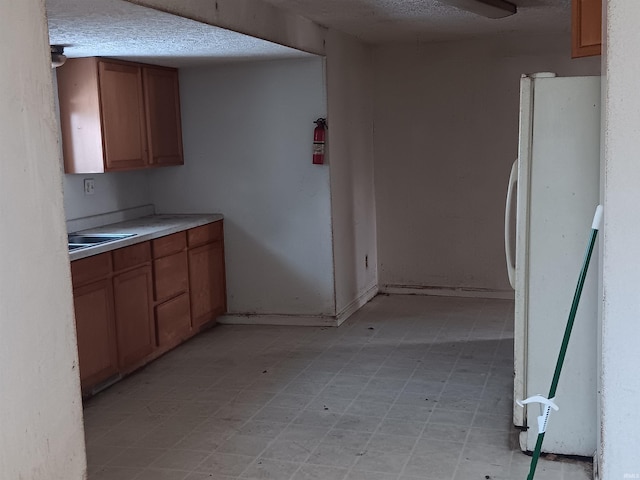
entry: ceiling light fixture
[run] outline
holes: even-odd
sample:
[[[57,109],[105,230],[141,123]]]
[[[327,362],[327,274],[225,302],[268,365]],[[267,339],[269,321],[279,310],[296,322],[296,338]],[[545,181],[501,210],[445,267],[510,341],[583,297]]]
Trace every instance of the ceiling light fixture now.
[[[507,17],[517,13],[517,6],[509,1],[503,0],[440,0],[442,2],[463,10],[468,11],[492,19],[497,19]]]
[[[50,45],[51,55],[51,60],[52,68],[56,68],[62,66],[65,62],[67,58],[64,54],[64,46],[58,45]]]

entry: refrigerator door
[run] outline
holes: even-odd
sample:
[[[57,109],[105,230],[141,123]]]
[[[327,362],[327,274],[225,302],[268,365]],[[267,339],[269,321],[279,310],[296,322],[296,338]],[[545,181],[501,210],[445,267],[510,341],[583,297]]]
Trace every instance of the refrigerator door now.
[[[517,176],[516,231],[515,274],[514,282],[515,296],[514,335],[514,399],[526,399],[527,347],[527,317],[528,261],[529,183],[529,175],[531,159],[533,108],[533,86],[531,77],[523,76],[520,85],[519,138]],[[513,413],[513,424],[519,428],[527,428],[526,410],[514,402]]]
[[[514,390],[515,400],[548,392],[590,229],[593,212],[599,202],[600,146],[600,77],[522,79],[522,88],[527,94],[521,107],[521,132],[519,157],[516,256],[516,309],[515,336],[516,376]],[[556,398],[560,411],[551,415],[542,451],[564,454],[591,456],[596,448],[596,379],[597,285],[598,267],[594,262],[591,267],[584,289]],[[529,411],[521,409],[521,417],[517,417],[514,406],[514,420],[521,419],[529,428],[521,434],[520,441],[522,450],[533,450],[537,437],[536,417],[539,413],[536,405]]]

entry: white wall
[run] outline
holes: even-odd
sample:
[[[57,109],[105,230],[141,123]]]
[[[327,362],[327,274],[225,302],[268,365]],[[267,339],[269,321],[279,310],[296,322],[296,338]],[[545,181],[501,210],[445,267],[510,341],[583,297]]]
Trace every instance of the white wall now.
[[[336,308],[339,316],[351,313],[377,292],[377,266],[376,225],[373,171],[373,106],[372,101],[374,72],[372,68],[372,49],[338,32],[330,31],[327,37],[327,77],[329,108],[329,159],[331,167],[331,191],[336,294]]]
[[[637,368],[640,358],[639,342],[640,334],[640,279],[638,272],[640,253],[640,216],[638,208],[640,203],[640,93],[637,82],[640,77],[640,58],[636,49],[640,42],[640,3],[636,0],[608,0],[607,5],[606,55],[603,59],[604,89],[604,196],[605,218],[602,241],[603,248],[602,271],[603,296],[602,315],[602,354],[600,467],[602,479],[640,478],[640,420],[637,411],[640,394],[640,378]]]
[[[152,196],[158,212],[166,213],[191,212],[215,212],[225,214],[225,248],[227,271],[228,311],[235,314],[334,315],[329,166],[311,165],[314,119],[326,115],[323,61],[319,56],[315,58],[248,63],[180,70],[180,78],[185,166],[154,171],[151,176]]]
[[[210,0],[191,0],[185,3],[173,0],[128,0],[134,3],[158,9],[214,25],[220,26],[312,53],[327,55],[327,92],[330,128],[329,149],[331,177],[334,255],[336,312],[342,320],[377,290],[377,259],[375,235],[375,201],[373,191],[373,137],[371,105],[367,90],[372,88],[371,81],[374,75],[371,64],[370,50],[354,38],[320,26],[304,18],[284,11],[266,2],[255,0],[218,0],[212,9]],[[364,255],[369,256],[369,269],[365,268]]]
[[[80,174],[64,175],[64,202],[66,219],[70,220],[143,206],[152,203],[149,185],[149,171],[134,171],[113,173],[80,175]],[[84,195],[84,178],[93,178],[95,183],[95,195]]]
[[[332,214],[332,230],[334,247],[333,266],[335,273],[332,314],[337,314],[343,319],[374,294],[377,288],[377,256],[375,234],[375,203],[373,189],[373,135],[371,95],[373,74],[370,49],[352,37],[324,28],[304,18],[287,12],[265,2],[253,0],[219,0],[213,9],[209,0],[192,0],[188,2],[176,2],[172,0],[128,0],[135,3],[211,24],[227,28],[305,51],[327,55],[327,84],[331,129],[328,149],[331,164]],[[157,205],[158,201],[157,187],[152,195]]]
[[[451,288],[510,293],[504,258],[503,226],[504,201],[510,168],[517,154],[518,126],[519,79],[521,74],[539,71],[552,71],[564,76],[599,74],[599,58],[571,60],[569,38],[526,38],[508,37],[455,43],[423,45],[410,44],[382,47],[375,49],[375,179],[381,288],[400,287],[440,287]]]
[[[0,165],[0,310],[0,478],[39,480],[63,479],[76,480],[86,478],[81,404],[69,266],[65,234],[61,181],[47,33],[43,2],[38,0],[0,0],[1,21],[0,44],[20,47],[6,49],[3,55],[4,67],[0,69],[0,142],[2,149]]]

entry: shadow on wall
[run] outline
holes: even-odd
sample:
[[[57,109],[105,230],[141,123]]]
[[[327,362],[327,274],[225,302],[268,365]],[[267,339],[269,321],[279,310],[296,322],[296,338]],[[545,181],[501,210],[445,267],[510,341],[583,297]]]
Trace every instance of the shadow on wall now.
[[[319,272],[314,268],[314,258],[305,263],[293,263],[290,257],[281,249],[271,248],[268,237],[259,239],[232,220],[225,220],[225,255],[227,259],[233,258],[235,262],[232,268],[227,268],[227,294],[228,310],[230,314],[292,315],[331,316],[335,315],[335,306],[333,300],[333,285],[328,279],[325,271]],[[309,248],[300,244],[299,249]]]

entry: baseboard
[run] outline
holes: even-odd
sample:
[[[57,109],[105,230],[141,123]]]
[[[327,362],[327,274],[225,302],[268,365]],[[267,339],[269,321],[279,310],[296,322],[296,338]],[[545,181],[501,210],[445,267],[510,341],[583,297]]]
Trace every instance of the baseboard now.
[[[503,299],[514,300],[514,291],[505,291],[476,288],[454,287],[407,286],[399,285],[384,285],[380,287],[380,293],[400,295],[424,295],[439,296],[456,297],[479,298]]]
[[[218,324],[237,325],[259,325],[282,326],[327,326],[336,327],[338,324],[336,317],[327,315],[292,315],[248,314],[226,314],[217,318]]]
[[[336,318],[338,327],[345,321],[353,314],[361,308],[367,303],[374,297],[378,294],[378,285],[374,285],[360,295],[346,306],[342,311],[337,314]]]
[[[325,326],[338,327],[348,318],[373,298],[378,292],[378,288],[375,284],[351,302],[336,316],[324,315],[287,315],[265,314],[226,314],[218,317],[217,323],[231,325],[250,325],[305,326]]]

